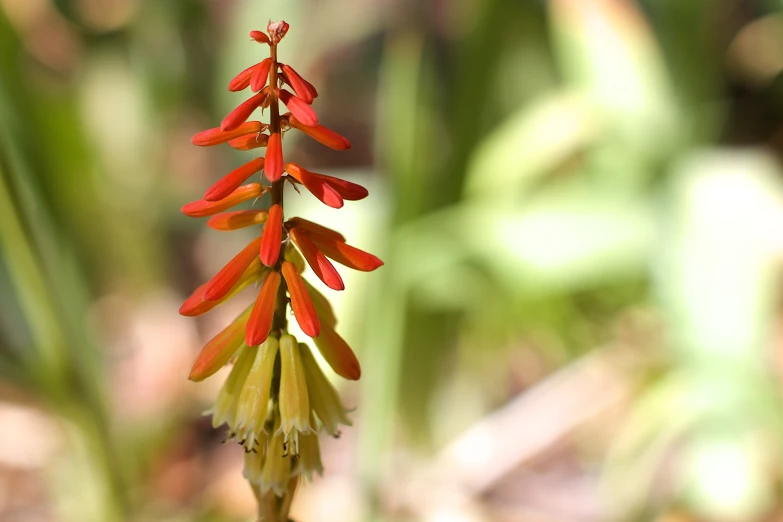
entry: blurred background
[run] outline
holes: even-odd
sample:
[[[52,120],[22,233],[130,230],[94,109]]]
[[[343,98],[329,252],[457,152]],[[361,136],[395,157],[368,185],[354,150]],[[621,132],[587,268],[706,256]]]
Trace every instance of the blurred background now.
[[[185,379],[197,350],[241,310],[249,295],[194,321],[176,313],[183,299],[248,241],[241,231],[224,235],[178,213],[180,207],[251,156],[224,148],[200,149],[190,144],[192,134],[217,124],[244,96],[227,92],[228,80],[264,55],[246,34],[280,18],[292,24],[280,56],[318,86],[320,120],[353,140],[353,150],[338,154],[304,139],[287,138],[286,155],[312,169],[366,184],[372,195],[339,211],[323,207],[309,194],[287,196],[287,210],[341,229],[352,244],[381,255],[387,266],[368,275],[344,272],[348,289],[335,297],[341,331],[358,353],[365,371],[359,383],[337,382],[356,423],[338,440],[323,440],[325,475],[300,490],[291,516],[301,522],[418,521],[444,522],[783,521],[783,320],[780,277],[783,252],[783,1],[773,0],[0,0],[0,522],[245,521],[254,517],[254,497],[241,477],[242,451],[201,415],[217,393],[222,376],[197,385]]]

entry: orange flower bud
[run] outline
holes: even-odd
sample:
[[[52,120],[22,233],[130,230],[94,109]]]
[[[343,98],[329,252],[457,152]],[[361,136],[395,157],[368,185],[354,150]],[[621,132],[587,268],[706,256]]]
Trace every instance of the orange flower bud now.
[[[265,226],[262,234],[260,246],[260,257],[262,262],[267,266],[273,266],[278,260],[281,245],[282,235],[282,224],[283,210],[281,205],[275,204],[270,208]]]
[[[230,292],[220,299],[213,301],[205,300],[203,296],[205,290],[209,283],[209,281],[199,286],[186,300],[180,308],[179,313],[184,316],[193,317],[206,313],[227,300],[235,294],[245,288],[247,285],[261,277],[263,273],[262,266],[259,259],[254,259],[250,266],[247,268]]]
[[[236,128],[230,131],[224,131],[219,128],[210,129],[197,133],[191,140],[194,145],[201,146],[211,146],[227,142],[244,135],[252,134],[256,134],[262,131],[266,126],[257,120],[243,123]]]
[[[276,303],[277,293],[281,279],[279,272],[273,271],[268,271],[258,295],[247,323],[245,334],[245,341],[248,346],[254,346],[259,345],[266,340],[271,330]]]
[[[263,224],[267,218],[267,210],[241,210],[216,215],[208,219],[207,226],[216,230],[223,231],[231,231],[258,224]]]
[[[293,163],[289,163],[285,165],[285,170],[295,179],[301,183],[316,197],[325,204],[333,208],[342,208],[345,199],[353,201],[362,199],[368,195],[368,191],[363,186],[334,177],[311,172]]]
[[[295,217],[287,220],[286,225],[287,229],[300,228],[340,241],[345,241],[344,236],[338,232],[334,230],[300,217]]]
[[[204,200],[212,202],[218,201],[227,197],[233,192],[253,174],[263,169],[264,165],[264,158],[262,157],[253,160],[232,171],[210,187],[204,194]]]
[[[266,162],[264,172],[268,180],[272,182],[279,180],[283,173],[283,158],[281,137],[280,133],[274,133],[270,135],[267,146]]]
[[[332,328],[336,327],[337,321],[333,308],[326,297],[306,280],[303,281],[312,299],[321,323],[327,325]]]
[[[303,78],[291,67],[285,64],[281,64],[281,69],[287,81],[291,86],[296,94],[301,100],[309,105],[313,103],[315,97],[317,97],[317,92],[312,85]]]
[[[255,135],[247,135],[228,141],[229,146],[237,150],[246,151],[267,146],[269,136],[266,134],[257,134]]]
[[[361,375],[361,370],[359,362],[349,345],[330,327],[323,325],[320,335],[314,339],[314,341],[321,354],[333,370],[340,376],[350,380],[358,380]]]
[[[345,286],[339,274],[333,265],[310,239],[303,229],[293,228],[289,233],[291,238],[306,259],[308,264],[317,276],[330,288],[336,290],[344,290]]]
[[[291,307],[298,323],[304,333],[311,337],[315,337],[319,335],[320,331],[320,324],[312,299],[304,285],[301,277],[292,262],[287,261],[282,262],[282,273],[288,286],[288,290],[291,300]]]
[[[335,261],[356,270],[365,271],[372,271],[378,268],[384,264],[380,259],[369,253],[346,244],[347,243],[311,232],[307,235],[325,255]]]
[[[256,64],[240,72],[237,76],[233,78],[229,84],[229,91],[236,92],[243,90],[249,86],[252,75],[254,71],[258,64]]]
[[[243,273],[257,257],[259,248],[261,244],[261,238],[257,238],[252,241],[219,271],[209,282],[204,290],[204,299],[208,301],[213,301],[219,299],[227,294],[240,278]]]
[[[218,201],[214,201],[198,200],[187,204],[180,208],[182,213],[191,217],[204,217],[213,215],[246,201],[257,198],[264,194],[269,189],[257,183],[252,183],[238,188],[226,197]]]
[[[254,40],[259,43],[266,43],[266,44],[270,43],[269,37],[264,33],[261,31],[255,30],[250,32],[250,37]]]
[[[267,27],[267,32],[269,36],[270,40],[272,44],[276,44],[280,42],[284,37],[287,33],[289,29],[289,24],[284,21],[274,22],[270,21]]]
[[[272,64],[271,58],[267,58],[260,63],[254,70],[250,82],[251,91],[256,92],[261,91],[265,86],[269,76],[269,74]]]
[[[246,325],[252,308],[248,308],[226,328],[219,333],[205,345],[199,354],[192,367],[188,378],[193,381],[201,381],[214,374],[228,362],[236,351],[242,344]]]
[[[288,107],[294,117],[305,126],[314,126],[318,124],[318,119],[317,115],[310,105],[309,105],[299,97],[295,96],[289,91],[285,89],[279,89],[278,95],[280,100]]]
[[[222,122],[220,129],[225,132],[231,131],[237,128],[246,121],[259,105],[263,103],[266,93],[261,92],[253,96],[241,104],[225,117]]]
[[[306,134],[323,145],[335,150],[347,150],[351,148],[351,144],[349,140],[336,132],[321,125],[307,126],[301,122],[292,114],[289,118],[289,124],[294,128]]]

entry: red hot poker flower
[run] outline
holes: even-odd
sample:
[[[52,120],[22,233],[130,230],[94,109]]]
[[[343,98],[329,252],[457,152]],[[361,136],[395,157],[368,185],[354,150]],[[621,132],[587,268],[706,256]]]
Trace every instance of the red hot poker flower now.
[[[288,119],[290,126],[306,134],[323,145],[335,150],[347,150],[351,148],[351,144],[349,140],[336,132],[321,125],[311,126],[307,126],[301,122],[292,114]]]
[[[314,87],[297,73],[293,68],[285,64],[281,64],[281,70],[288,84],[293,88],[295,93],[301,100],[309,105],[313,103],[318,94]]]
[[[318,117],[314,110],[304,101],[300,98],[294,95],[286,89],[279,89],[279,98],[289,109],[293,115],[305,126],[314,126],[318,124]]]
[[[231,435],[246,448],[245,475],[261,495],[260,506],[274,506],[276,513],[266,513],[270,519],[288,520],[287,509],[270,497],[293,494],[291,479],[299,475],[308,477],[321,470],[315,416],[333,433],[338,423],[351,424],[344,409],[330,385],[313,368],[308,349],[287,333],[289,304],[302,330],[313,339],[326,360],[341,377],[359,379],[361,372],[357,357],[335,330],[337,320],[327,299],[299,275],[309,266],[328,287],[342,291],[345,284],[329,258],[358,270],[372,270],[383,264],[378,258],[348,245],[340,233],[304,219],[294,217],[283,224],[285,181],[303,185],[326,204],[337,208],[367,196],[367,189],[345,180],[312,172],[294,164],[285,165],[282,147],[283,134],[294,129],[335,150],[347,150],[352,146],[346,138],[320,124],[311,105],[318,96],[317,89],[288,65],[277,62],[278,46],[290,27],[284,22],[269,23],[266,34],[258,30],[249,34],[254,41],[268,45],[269,57],[239,73],[228,85],[232,92],[250,88],[254,93],[224,118],[220,127],[200,132],[191,139],[194,144],[205,147],[225,143],[237,150],[251,150],[266,147],[266,156],[252,160],[227,174],[206,191],[204,199],[182,206],[183,213],[196,217],[211,216],[206,225],[222,232],[264,224],[260,233],[211,280],[199,286],[180,308],[180,314],[191,316],[204,314],[251,284],[262,281],[255,303],[204,347],[189,373],[192,380],[204,379],[232,360],[236,361],[212,411],[214,425],[228,424]],[[271,199],[269,210],[259,209],[225,211],[269,192]],[[241,185],[262,169],[271,187],[253,183]],[[269,123],[246,121],[258,108],[269,115]],[[282,243],[285,230],[292,242]],[[291,112],[280,115],[282,104]],[[276,363],[285,351],[284,365]],[[290,455],[298,455],[295,466]]]
[[[268,271],[265,278],[247,323],[245,335],[245,341],[248,346],[254,346],[259,345],[265,341],[269,334],[272,326],[275,309],[277,294],[281,279],[279,272],[273,271]]]
[[[262,242],[262,238],[257,238],[252,241],[219,271],[207,285],[204,291],[204,299],[208,301],[213,301],[219,299],[228,293],[257,256],[258,250]]]
[[[256,134],[264,131],[267,126],[258,121],[252,121],[243,123],[231,131],[224,131],[219,127],[200,132],[193,136],[192,143],[198,146],[211,146],[227,142],[236,138],[250,134]]]
[[[268,266],[272,266],[277,262],[280,251],[282,235],[282,205],[276,204],[270,208],[260,243],[260,257],[262,262]]]
[[[269,187],[263,187],[257,183],[252,183],[238,188],[226,197],[217,201],[198,200],[184,205],[181,209],[182,213],[191,217],[204,217],[216,214],[249,200],[256,199],[265,193]]]
[[[222,120],[220,129],[225,132],[234,130],[243,124],[258,107],[263,104],[267,95],[265,92],[260,92],[241,104]]]
[[[206,224],[211,228],[221,231],[231,231],[259,224],[265,224],[267,217],[267,210],[242,210],[218,214],[210,218]]]
[[[256,42],[261,43],[269,44],[270,42],[269,38],[266,34],[261,31],[260,31],[255,30],[250,32],[250,37],[256,41]]]
[[[314,305],[311,297],[307,290],[301,277],[298,273],[293,263],[286,261],[282,263],[282,273],[288,286],[288,290],[290,295],[292,308],[297,321],[304,333],[311,337],[317,337],[320,332],[320,322]]]
[[[312,194],[325,204],[334,208],[341,208],[344,204],[344,200],[354,201],[363,199],[368,195],[368,191],[362,186],[335,177],[314,173],[307,170],[294,163],[289,163],[285,165],[286,172],[292,177],[304,185]]]
[[[344,290],[345,286],[341,277],[334,266],[310,239],[307,235],[305,230],[296,228],[292,228],[289,233],[292,240],[302,253],[308,264],[319,279],[330,288],[334,290]]]
[[[212,375],[225,365],[240,346],[244,338],[245,328],[252,309],[249,308],[226,328],[218,334],[204,346],[192,367],[188,379],[195,381],[201,381]]]
[[[264,158],[256,158],[229,173],[209,188],[204,195],[204,200],[212,202],[218,201],[227,197],[252,175],[264,168]]]
[[[237,150],[246,151],[267,146],[269,136],[266,134],[257,134],[253,135],[247,135],[237,138],[228,141],[229,146]]]
[[[283,173],[283,159],[281,134],[276,132],[271,134],[268,141],[267,148],[266,162],[264,171],[265,175],[270,182],[275,182],[279,180]]]

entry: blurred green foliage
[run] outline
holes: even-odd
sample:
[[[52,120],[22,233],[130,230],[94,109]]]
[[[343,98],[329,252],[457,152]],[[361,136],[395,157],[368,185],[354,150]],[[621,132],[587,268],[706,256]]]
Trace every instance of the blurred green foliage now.
[[[0,400],[39,408],[58,418],[65,449],[45,470],[49,520],[227,520],[237,517],[207,489],[220,468],[197,455],[222,455],[196,418],[205,396],[180,391],[165,408],[134,417],[117,408],[123,349],[162,299],[170,307],[147,337],[194,351],[188,341],[210,328],[183,336],[175,305],[221,261],[228,241],[179,216],[177,208],[242,159],[232,152],[192,150],[188,137],[215,122],[238,101],[224,90],[228,80],[257,56],[244,35],[270,18],[291,22],[285,55],[319,85],[321,119],[354,141],[352,153],[336,156],[296,141],[290,150],[322,169],[348,169],[372,190],[369,201],[356,204],[349,218],[328,217],[385,260],[387,266],[347,290],[340,324],[363,360],[354,440],[342,441],[358,456],[351,475],[361,520],[436,519],[439,497],[399,493],[418,472],[439,468],[454,440],[521,401],[549,411],[540,391],[559,384],[588,406],[603,400],[566,385],[583,366],[605,356],[626,395],[590,416],[605,426],[584,434],[564,414],[551,427],[526,416],[503,425],[524,454],[531,433],[560,433],[553,450],[591,484],[587,520],[760,520],[780,514],[782,420],[780,394],[779,276],[782,239],[783,5],[776,1],[480,0],[376,3],[357,0],[201,2],[1,0],[0,13]],[[470,495],[485,510],[475,519],[494,519],[492,493],[519,482],[511,472]],[[164,486],[166,471],[186,461],[200,469],[180,498]],[[185,380],[187,368],[167,372],[174,355],[159,352],[170,381]],[[510,469],[526,469],[532,459],[508,455]],[[457,472],[444,487],[462,491]]]

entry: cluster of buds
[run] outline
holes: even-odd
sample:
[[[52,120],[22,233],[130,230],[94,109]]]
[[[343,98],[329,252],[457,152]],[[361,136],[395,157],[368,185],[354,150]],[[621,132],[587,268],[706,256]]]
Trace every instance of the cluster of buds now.
[[[224,118],[220,126],[196,134],[191,141],[196,145],[209,146],[225,143],[238,150],[266,149],[265,157],[258,157],[229,173],[206,191],[202,199],[182,206],[182,213],[194,217],[211,217],[207,223],[214,230],[229,231],[262,225],[260,233],[210,280],[197,288],[181,307],[180,313],[189,317],[206,313],[249,285],[259,284],[258,298],[201,350],[188,377],[196,382],[208,378],[225,365],[234,365],[211,411],[214,426],[228,425],[229,436],[245,447],[245,475],[259,495],[280,497],[291,493],[300,475],[309,478],[322,471],[318,438],[320,430],[336,436],[340,425],[351,425],[338,394],[321,369],[310,348],[287,331],[287,311],[289,306],[302,331],[311,338],[323,358],[339,376],[352,380],[360,378],[360,365],[352,350],[335,331],[337,321],[327,298],[300,276],[307,264],[326,286],[337,291],[344,289],[343,281],[331,261],[362,271],[371,271],[384,264],[376,257],[349,245],[340,233],[300,217],[284,218],[283,199],[285,182],[304,187],[326,205],[340,209],[346,200],[360,200],[369,194],[363,187],[341,179],[309,171],[296,164],[283,162],[282,137],[293,128],[335,150],[348,150],[351,145],[346,138],[320,125],[311,105],[318,94],[315,88],[288,65],[278,61],[277,48],[289,28],[284,21],[268,25],[267,32],[253,31],[249,36],[270,50],[269,57],[239,73],[229,84],[230,91],[241,91],[249,87],[255,94]],[[224,211],[244,202],[256,200],[267,193],[272,201],[268,209]],[[255,110],[269,111],[269,123],[248,120]],[[256,182],[244,184],[252,175],[262,172],[269,185]],[[289,110],[281,115],[279,101]]]

